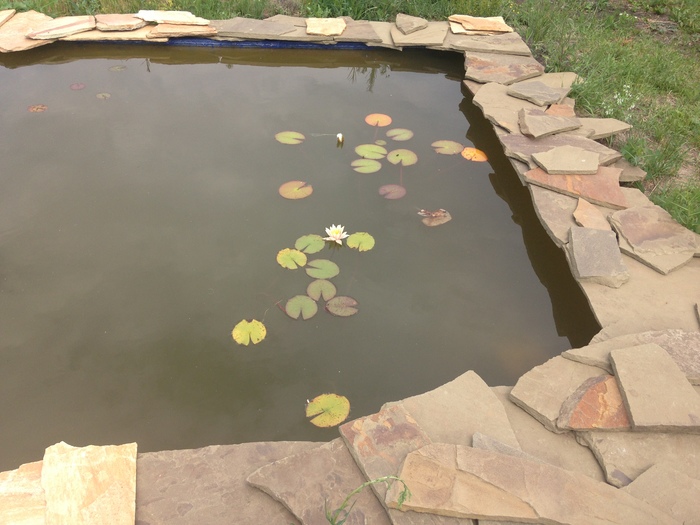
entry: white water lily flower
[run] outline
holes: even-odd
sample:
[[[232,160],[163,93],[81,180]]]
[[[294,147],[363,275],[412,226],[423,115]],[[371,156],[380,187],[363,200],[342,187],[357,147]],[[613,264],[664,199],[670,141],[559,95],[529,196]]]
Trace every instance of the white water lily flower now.
[[[329,228],[326,228],[325,230],[328,236],[322,239],[328,241],[333,241],[341,245],[342,245],[342,239],[349,237],[348,233],[344,232],[344,227],[341,225],[335,226],[337,225],[333,225]]]

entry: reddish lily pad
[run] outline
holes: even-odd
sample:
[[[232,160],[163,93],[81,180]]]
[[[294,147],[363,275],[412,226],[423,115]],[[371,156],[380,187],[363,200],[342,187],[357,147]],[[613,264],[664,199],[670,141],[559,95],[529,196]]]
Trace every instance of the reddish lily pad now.
[[[74,83],[69,86],[71,90],[81,90],[85,88],[87,86],[83,83],[77,82],[79,83]]]
[[[356,300],[348,296],[337,296],[327,302],[325,306],[326,311],[336,316],[345,317],[355,315],[358,311],[357,306],[358,304]]]
[[[340,270],[337,264],[332,261],[325,259],[316,259],[307,263],[306,272],[310,277],[317,279],[329,279],[338,275]]]
[[[387,150],[382,146],[375,144],[363,144],[356,147],[355,151],[358,155],[364,159],[372,159],[376,160],[384,158],[387,154]]]
[[[28,111],[38,113],[46,111],[48,109],[47,105],[43,104],[35,104],[37,105],[32,105],[28,107]]]
[[[384,127],[390,125],[392,121],[391,117],[387,115],[378,113],[373,113],[365,117],[365,122],[371,126]]]
[[[305,235],[297,239],[295,243],[295,248],[307,254],[312,254],[316,253],[320,251],[324,248],[325,244],[324,238],[319,235],[315,234],[308,234],[310,235]]]
[[[278,191],[281,196],[287,199],[294,200],[306,198],[313,193],[313,187],[309,184],[303,181],[288,181],[280,186]]]
[[[276,134],[275,139],[279,142],[283,144],[294,145],[302,143],[305,139],[305,137],[302,133],[294,131],[284,131]]]
[[[258,320],[252,319],[251,321],[243,320],[238,323],[232,330],[232,338],[239,344],[247,346],[251,341],[254,345],[260,342],[266,337],[266,328],[264,324]]]
[[[417,155],[413,152],[407,149],[397,149],[388,153],[386,157],[389,162],[396,165],[399,164],[403,166],[409,166],[417,163],[418,159]]]
[[[393,128],[395,129],[388,130],[386,134],[388,137],[396,141],[405,141],[409,140],[414,136],[414,132],[410,130],[403,128]]]
[[[465,146],[457,142],[449,140],[440,140],[435,142],[430,145],[435,149],[436,153],[448,155],[452,155],[461,153]]]
[[[465,147],[461,153],[462,157],[468,160],[478,162],[484,162],[488,160],[486,154],[482,151],[476,148],[470,147]]]
[[[349,236],[346,242],[348,247],[356,249],[361,252],[370,250],[374,247],[375,243],[374,237],[370,234],[366,232],[356,232]]]
[[[307,295],[296,295],[287,301],[284,310],[292,319],[297,319],[301,316],[303,320],[308,320],[316,314],[318,310],[318,305],[312,298]]]
[[[381,163],[376,160],[370,159],[356,159],[350,164],[356,172],[367,174],[376,172],[380,170],[382,166]]]
[[[324,428],[331,427],[338,425],[347,419],[350,411],[350,405],[349,401],[346,397],[336,394],[329,393],[317,396],[307,404],[305,412],[307,418],[312,418],[310,422],[316,426]]]
[[[335,286],[331,281],[324,279],[318,279],[313,281],[307,286],[307,295],[316,301],[317,301],[322,297],[326,302],[336,296],[337,290]]]
[[[384,185],[379,188],[379,194],[383,196],[386,200],[387,199],[393,200],[403,198],[406,194],[406,188],[400,185],[392,184],[387,184],[389,185]]]
[[[286,248],[279,251],[276,258],[277,262],[283,267],[289,269],[296,269],[305,266],[307,263],[307,255],[300,251],[295,249]]]

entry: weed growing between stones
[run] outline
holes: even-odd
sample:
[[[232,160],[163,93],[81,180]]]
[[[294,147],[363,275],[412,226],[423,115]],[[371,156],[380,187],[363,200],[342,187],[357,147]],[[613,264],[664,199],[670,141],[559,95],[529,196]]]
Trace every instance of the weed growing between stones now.
[[[399,495],[398,502],[400,508],[404,502],[410,499],[411,494],[409,489],[403,480],[396,476],[391,475],[370,480],[364,483],[349,493],[340,506],[336,509],[332,511],[325,507],[326,519],[330,525],[343,525],[346,521],[356,502],[350,503],[350,500],[368,486],[379,483],[386,483],[389,488],[395,481],[400,483],[404,486]]]

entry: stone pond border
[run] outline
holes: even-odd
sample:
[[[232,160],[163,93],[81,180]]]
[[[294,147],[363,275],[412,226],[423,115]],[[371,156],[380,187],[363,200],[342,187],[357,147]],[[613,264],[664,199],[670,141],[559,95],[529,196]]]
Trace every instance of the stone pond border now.
[[[488,387],[472,370],[428,393],[384,405],[379,413],[342,424],[339,438],[327,443],[254,443],[210,446],[203,449],[136,454],[136,446],[72,448],[62,443],[49,448],[43,461],[0,474],[0,522],[55,523],[140,523],[257,524],[324,523],[323,504],[339,505],[346,494],[366,480],[394,474],[411,481],[413,497],[397,511],[397,488],[376,484],[361,494],[352,513],[366,523],[423,524],[574,523],[696,523],[700,492],[700,236],[680,226],[638,190],[624,184],[644,179],[645,173],[629,164],[603,140],[630,128],[618,120],[577,117],[569,91],[578,78],[575,73],[545,73],[522,38],[500,20],[457,15],[439,23],[399,14],[395,23],[356,21],[348,18],[308,19],[277,15],[263,21],[241,18],[210,22],[183,12],[143,11],[135,15],[102,15],[53,19],[37,12],[0,11],[0,52],[18,52],[58,41],[138,41],[164,45],[350,45],[396,49],[415,47],[463,53],[465,60],[465,87],[491,124],[522,184],[528,188],[537,215],[553,242],[565,252],[570,268],[602,329],[587,346],[567,351],[524,374],[514,387]],[[103,473],[98,484],[86,472]]]

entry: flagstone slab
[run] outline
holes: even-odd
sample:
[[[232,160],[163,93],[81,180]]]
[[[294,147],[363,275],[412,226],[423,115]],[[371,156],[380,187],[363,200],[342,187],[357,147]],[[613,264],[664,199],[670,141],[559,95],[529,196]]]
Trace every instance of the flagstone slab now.
[[[620,177],[620,182],[636,182],[644,180],[646,178],[647,172],[637,166],[631,165],[625,158],[621,158],[612,165],[614,167],[620,168],[623,170]]]
[[[539,106],[546,106],[560,103],[568,94],[571,89],[563,87],[554,88],[538,80],[534,80],[530,82],[519,82],[509,87],[508,92],[509,95],[527,100]]]
[[[695,234],[677,223],[666,210],[658,206],[633,208],[614,213],[610,218],[611,224],[620,237],[620,246],[625,253],[663,274],[667,274],[689,262],[694,256],[698,248]]]
[[[554,116],[565,117],[576,117],[576,113],[573,107],[567,104],[551,104],[545,111],[546,114]]]
[[[399,475],[411,487],[412,497],[403,506],[417,511],[483,519],[507,520],[531,523],[543,522],[572,525],[653,524],[681,525],[677,521],[658,509],[634,497],[607,484],[547,464],[464,446],[443,444],[431,444],[408,455]],[[393,486],[387,496],[387,504],[392,506],[396,504],[397,487]]]
[[[248,476],[247,482],[283,504],[305,525],[327,525],[326,510],[333,511],[339,508],[347,495],[366,481],[342,440],[338,438],[330,442],[289,457],[284,458],[263,466]],[[369,523],[381,525],[390,525],[390,520],[382,505],[372,491],[364,490],[355,497],[348,523]]]
[[[627,406],[634,429],[639,430],[659,432],[700,432],[700,398],[675,362],[663,348],[653,343],[649,343],[639,346],[611,350],[610,359],[626,406]]]
[[[130,31],[144,27],[148,23],[144,20],[137,17],[133,14],[95,14],[96,29],[103,31]]]
[[[6,22],[12,18],[16,12],[16,10],[14,9],[6,9],[4,10],[0,10],[0,26],[1,26]]]
[[[234,445],[218,445],[197,449],[166,451],[139,454],[137,462],[138,473],[136,523],[143,524],[191,525],[195,524],[218,525],[228,525],[233,522],[248,525],[298,525],[296,518],[281,504],[259,490],[247,484],[245,479],[260,467],[283,458],[317,448],[322,443],[300,442],[259,442]]]
[[[308,18],[306,21],[306,32],[311,35],[330,36],[337,36],[342,34],[346,27],[346,22],[341,18]]]
[[[521,133],[534,138],[538,138],[552,135],[576,129],[581,127],[580,121],[576,118],[547,115],[544,111],[535,109],[521,109],[519,113],[519,124]],[[563,157],[556,155],[557,161]],[[532,157],[537,161],[537,156]],[[541,153],[540,155],[545,155],[548,153]],[[596,169],[597,167],[597,155],[596,157]]]
[[[115,525],[133,525],[135,520],[136,474],[136,459],[137,447],[136,443],[114,446],[98,446],[74,447],[62,442],[46,448],[41,474],[41,484],[44,490],[46,499],[46,524],[91,525],[97,523],[109,523]]]
[[[605,374],[586,380],[563,404],[557,422],[557,426],[562,429],[583,431],[584,430],[631,430],[631,424],[615,376]]]
[[[135,16],[144,20],[144,21],[160,24],[204,25],[205,26],[209,25],[209,20],[193,15],[191,12],[185,11],[151,10],[139,10],[139,12],[135,14]]]
[[[473,95],[483,86],[483,84],[478,82],[467,79],[466,79],[462,81],[463,86]]]
[[[43,462],[39,461],[21,465],[18,469],[0,473],[0,523],[6,524],[29,525],[45,525],[46,504],[44,491],[41,485],[41,472]]]
[[[535,211],[541,222],[545,230],[558,247],[564,247],[569,241],[569,233],[570,229],[577,225],[573,219],[573,213],[577,204],[577,199],[573,197],[536,185],[529,184],[528,188],[531,194]]]
[[[600,230],[611,231],[612,229],[605,215],[601,212],[599,208],[585,200],[586,199],[579,198],[576,208],[573,213],[574,221],[580,226],[587,228],[600,229]]]
[[[453,21],[449,21],[450,32],[457,35],[482,35],[480,36],[489,35],[497,35],[504,33],[501,31],[486,31],[465,29],[463,25]]]
[[[589,138],[596,140],[605,138],[609,138],[619,133],[625,132],[632,128],[631,125],[619,120],[611,118],[601,118],[581,117],[581,122],[583,126],[592,130]]]
[[[490,17],[477,17],[459,14],[453,14],[447,18],[451,22],[458,23],[466,29],[476,31],[514,32],[513,28],[506,24],[504,18],[500,16]]]
[[[599,154],[579,147],[568,145],[562,145],[546,151],[536,152],[532,154],[532,158],[536,164],[546,171],[549,175],[593,175],[598,172],[599,162]]]
[[[211,25],[216,28],[218,36],[223,37],[245,38],[255,40],[259,40],[276,39],[292,32],[298,27],[289,21],[278,20],[274,17],[264,20],[260,20],[237,17],[233,19],[212,21]]]
[[[698,510],[698,502],[700,502],[700,480],[694,479],[665,464],[655,464],[622,489],[635,497],[648,503],[671,516],[685,525],[700,525],[700,514]]]
[[[562,405],[580,386],[584,381],[600,375],[600,369],[579,363],[575,363],[560,356],[557,356],[536,367],[521,376],[509,394],[510,400],[536,419],[552,432],[559,433],[564,431],[556,426]],[[571,366],[572,362],[576,366]]]
[[[391,26],[390,32],[392,40],[396,46],[419,46],[423,47],[442,46],[446,36],[449,31],[449,26],[447,22],[439,21],[431,21],[426,28],[414,32],[406,35],[401,32],[395,25]]]
[[[611,208],[623,208],[628,205],[624,195],[620,189],[618,181],[620,170],[604,166],[600,166],[596,175],[550,175],[540,168],[533,169],[525,173],[527,183],[538,185],[577,198],[584,198],[592,203]]]
[[[473,98],[473,103],[480,108],[487,119],[494,124],[512,133],[519,133],[519,111],[522,109],[535,109],[539,107],[530,102],[512,97],[507,94],[507,86],[501,84],[496,82],[489,82],[480,88]],[[507,139],[512,142],[509,138],[512,135],[506,135],[498,138],[502,142]],[[530,161],[529,154],[525,160],[521,157],[515,157],[519,160],[526,162]],[[526,147],[515,144],[521,148],[527,147],[530,149],[534,148],[526,143]],[[520,135],[516,135],[527,140],[533,140]],[[515,155],[508,155],[512,157]]]
[[[600,466],[590,450],[578,443],[573,432],[554,433],[548,430],[538,421],[529,414],[513,403],[509,396],[512,387],[491,387],[491,389],[503,405],[522,451],[545,462],[564,469],[577,472],[599,481],[604,481],[605,477]]]
[[[448,31],[445,36],[442,46],[446,49],[460,51],[465,51],[506,55],[517,55],[527,57],[531,57],[532,53],[527,45],[518,33],[504,33],[497,35],[461,35]]]
[[[395,22],[396,27],[402,34],[407,35],[426,28],[428,27],[428,21],[420,17],[412,16],[401,13],[396,15]]]
[[[506,155],[528,163],[533,168],[537,166],[532,159],[532,154],[545,152],[560,146],[572,146],[599,154],[599,164],[606,166],[613,163],[622,157],[620,153],[597,142],[583,137],[562,134],[535,139],[518,134],[512,134],[498,138],[504,147]],[[514,100],[519,100],[512,97],[509,97]],[[528,107],[537,108],[532,105]],[[518,131],[516,129],[508,131]]]
[[[591,449],[605,472],[607,482],[616,487],[626,486],[656,463],[663,463],[695,479],[700,479],[700,435],[695,434],[673,433],[625,432],[597,432],[577,432],[577,437]]]
[[[630,279],[630,274],[625,265],[617,243],[617,239],[615,233],[611,231],[574,226],[569,230],[569,242],[566,248],[566,253],[574,278],[580,282],[593,282],[613,288],[618,288]]]
[[[334,37],[334,40],[340,42],[348,42],[381,43],[382,39],[375,31],[370,23],[365,21],[355,21],[351,20],[346,22],[346,29],[342,34]]]
[[[32,10],[25,12],[17,13],[13,16],[0,27],[0,52],[6,53],[27,50],[48,44],[56,40],[35,40],[26,37],[26,34],[34,30],[34,28],[54,19],[46,15]]]
[[[501,442],[487,435],[476,432],[472,438],[472,447],[485,450],[488,450],[502,454],[537,462],[541,462],[542,460],[523,451],[521,449],[512,447]]]
[[[216,36],[217,32],[215,28],[211,26],[197,25],[169,24],[167,23],[160,23],[151,29],[147,36],[148,39],[152,39],[156,38],[160,39],[165,38],[192,37],[205,37]]]
[[[465,56],[465,75],[467,79],[483,83],[494,82],[505,85],[511,84],[527,78],[532,78],[541,75],[544,67],[531,57],[526,56],[504,55],[466,51]]]
[[[577,74],[572,72],[549,72],[544,74],[536,79],[523,81],[523,83],[536,82],[543,83],[551,88],[563,88],[570,89],[576,82],[581,80]],[[573,107],[573,99],[569,99],[567,103]]]
[[[102,31],[97,29],[68,36],[61,39],[63,41],[78,42],[101,41],[133,41],[156,42],[167,42],[169,38],[154,38],[151,34],[154,27],[151,25],[134,30],[124,31]]]
[[[369,24],[375,32],[381,39],[381,43],[371,42],[367,44],[370,46],[383,47],[391,49],[401,50],[402,48],[394,43],[391,32],[394,25],[390,22],[370,21]]]
[[[55,40],[78,33],[91,30],[95,28],[95,20],[94,16],[69,16],[48,20],[34,27],[33,30],[26,34],[27,38],[42,40]]]

